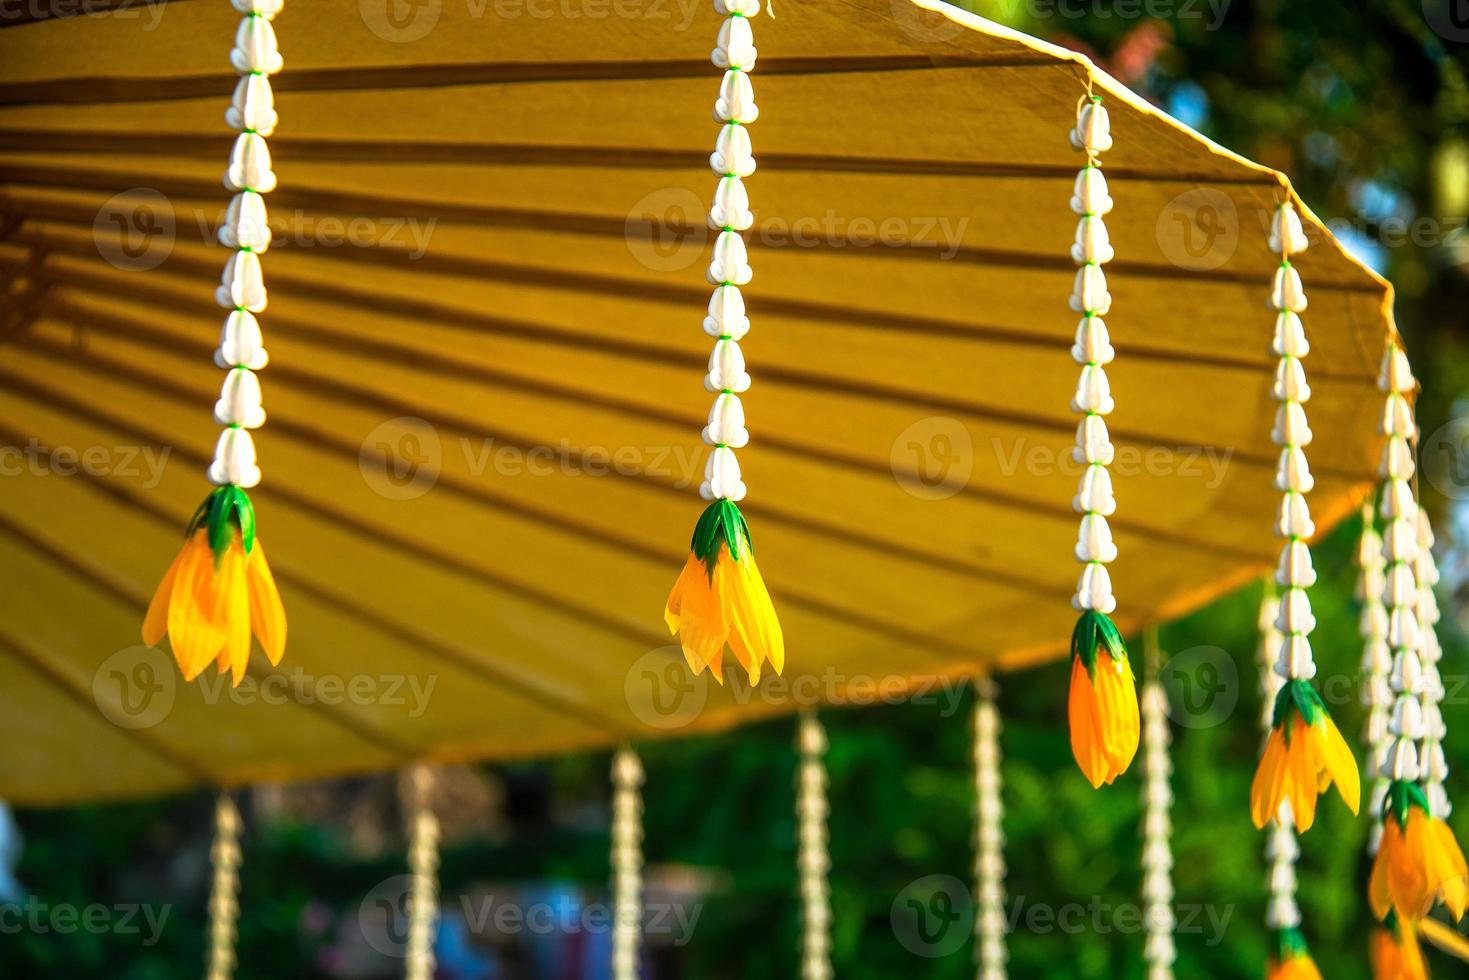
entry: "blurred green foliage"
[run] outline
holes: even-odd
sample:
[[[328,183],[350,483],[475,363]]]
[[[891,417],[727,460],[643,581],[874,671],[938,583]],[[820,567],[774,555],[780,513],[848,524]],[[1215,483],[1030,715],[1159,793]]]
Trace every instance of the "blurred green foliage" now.
[[[1435,33],[1418,0],[1200,2],[1064,0],[968,0],[974,11],[1043,37],[1083,48],[1137,89],[1236,151],[1287,171],[1315,210],[1360,246],[1399,286],[1398,317],[1426,390],[1419,417],[1428,431],[1448,419],[1469,385],[1469,287],[1462,224],[1469,200],[1469,46]],[[1010,897],[1021,909],[1009,944],[1016,978],[1141,978],[1142,938],[1125,910],[1139,902],[1139,766],[1108,791],[1091,792],[1068,757],[1063,709],[1068,667],[1057,664],[1002,679]],[[844,980],[972,977],[970,946],[936,959],[916,956],[897,940],[889,915],[907,886],[934,874],[969,877],[971,784],[967,691],[957,713],[932,704],[829,712],[835,967]],[[794,870],[793,723],[787,718],[728,735],[649,745],[649,860],[721,871],[723,886],[710,894],[680,974],[712,980],[795,975],[799,926]],[[20,815],[26,846],[17,873],[27,890],[52,906],[133,903],[167,906],[169,917],[156,945],[117,930],[63,934],[6,928],[0,938],[0,973],[5,976],[165,980],[201,972],[210,800],[196,798]],[[1259,978],[1265,957],[1262,838],[1249,823],[1246,799],[1258,742],[1255,587],[1163,629],[1165,652],[1221,647],[1235,666],[1237,705],[1214,725],[1174,724],[1180,977]],[[332,921],[350,921],[363,893],[403,869],[398,855],[364,860],[323,830],[263,825],[246,842],[240,977],[277,979],[324,975],[323,951],[333,943]],[[1308,935],[1327,978],[1367,977],[1363,844],[1368,821],[1352,819],[1333,797],[1306,841],[1300,882]],[[601,823],[571,820],[449,850],[442,877],[449,896],[479,880],[558,878],[599,888],[606,875],[607,834]],[[1350,595],[1356,527],[1346,526],[1318,551],[1318,658],[1339,697],[1329,700],[1344,733],[1359,731],[1363,714],[1352,696],[1360,647]],[[558,812],[606,800],[606,756],[577,756],[502,770],[548,772]],[[1446,629],[1450,768],[1469,773],[1469,712],[1464,711],[1465,644]],[[1085,929],[1036,928],[1030,909],[1061,911],[1071,904]],[[1389,234],[1398,219],[1437,219],[1423,236]],[[1469,840],[1468,804],[1453,821],[1461,840]],[[1460,975],[1440,958],[1440,975]]]

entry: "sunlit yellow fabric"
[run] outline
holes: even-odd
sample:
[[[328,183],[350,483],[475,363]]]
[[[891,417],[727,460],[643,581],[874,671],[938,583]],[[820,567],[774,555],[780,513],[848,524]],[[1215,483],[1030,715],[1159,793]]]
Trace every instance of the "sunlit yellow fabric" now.
[[[223,118],[237,79],[226,59],[240,16],[228,3],[199,0],[104,10],[0,30],[0,276],[9,331],[0,343],[0,445],[109,450],[110,464],[69,476],[45,463],[2,478],[0,546],[0,712],[27,733],[26,756],[0,767],[0,797],[25,806],[142,796],[211,783],[322,778],[395,766],[405,758],[511,759],[712,731],[794,710],[795,698],[694,677],[657,614],[681,565],[704,457],[708,212],[718,71],[706,61],[721,19],[706,3],[668,6],[671,19],[506,16],[495,4],[422,4],[388,19],[351,0],[289,2],[274,23],[287,68],[277,79],[270,222],[281,238],[265,255],[268,423],[257,440],[265,481],[252,491],[291,623],[291,654],[279,670],[311,695],[277,704],[250,693],[261,659],[231,697],[212,697],[213,671],[159,695],[145,727],[123,728],[99,713],[97,696],[151,690],[129,651],[166,561],[196,507],[216,435],[207,415],[220,390],[210,298],[228,253],[215,243],[232,136]],[[1071,181],[1082,160],[1065,138],[1088,84],[1107,102],[1116,144],[1109,154],[1114,416],[1118,626],[1129,637],[1254,580],[1275,561],[1270,322],[1257,291],[1277,267],[1261,224],[1283,191],[1280,176],[1192,133],[1077,55],[965,15],[899,0],[801,0],[759,34],[758,221],[751,230],[749,448],[741,450],[762,574],[791,654],[782,680],[829,703],[872,704],[1062,657],[1075,619],[1073,363]],[[1304,211],[1315,246],[1295,263],[1311,295],[1313,517],[1323,532],[1355,511],[1376,477],[1376,367],[1391,331],[1387,288]]]

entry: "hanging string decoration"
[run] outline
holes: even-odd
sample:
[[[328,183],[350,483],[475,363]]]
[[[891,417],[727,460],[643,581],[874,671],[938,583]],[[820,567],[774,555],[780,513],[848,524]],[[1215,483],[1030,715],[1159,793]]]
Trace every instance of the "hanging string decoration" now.
[[[807,710],[800,715],[797,740],[800,760],[797,779],[798,870],[802,907],[802,939],[801,980],[831,980],[831,914],[829,874],[828,824],[829,806],[827,794],[828,778],[824,762],[827,745],[825,732],[814,711]]]
[[[284,0],[231,0],[243,16],[229,60],[241,77],[225,119],[238,133],[223,183],[235,193],[217,236],[231,250],[215,300],[228,311],[214,362],[227,372],[213,417],[223,427],[207,477],[216,487],[199,506],[186,529],[184,545],[158,585],[141,628],[144,643],[156,646],[166,634],[184,677],[192,681],[212,662],[238,686],[248,666],[252,631],[273,665],[281,662],[286,640],[286,621],[281,600],[257,532],[254,509],[247,492],[262,479],[251,432],[265,422],[257,373],[268,362],[256,316],[267,307],[260,260],[271,242],[263,196],[277,186],[266,141],[278,122],[269,78],[283,67],[272,22]]]
[[[1115,453],[1104,418],[1115,408],[1105,367],[1115,356],[1103,317],[1109,313],[1111,301],[1103,266],[1115,256],[1102,218],[1113,206],[1099,162],[1100,155],[1113,145],[1108,114],[1099,96],[1089,94],[1079,105],[1076,124],[1069,137],[1074,148],[1086,152],[1087,160],[1076,179],[1070,208],[1080,216],[1071,256],[1078,267],[1070,307],[1081,316],[1071,356],[1082,367],[1071,409],[1082,415],[1073,456],[1085,469],[1072,507],[1082,515],[1075,555],[1084,566],[1072,604],[1081,614],[1071,636],[1072,666],[1068,708],[1071,746],[1076,762],[1093,787],[1111,783],[1130,766],[1139,745],[1140,729],[1136,682],[1120,632],[1109,616],[1117,608],[1107,567],[1118,555],[1107,519],[1116,509],[1109,468]]]
[[[1001,754],[999,742],[1001,723],[994,682],[983,677],[976,685],[976,698],[973,716],[973,742],[976,800],[975,823],[975,848],[977,980],[1006,980],[1008,953],[1006,948],[1005,875]]]
[[[1274,532],[1285,540],[1275,580],[1283,587],[1277,624],[1282,634],[1278,656],[1272,668],[1284,681],[1274,703],[1271,728],[1251,789],[1252,818],[1259,829],[1280,816],[1282,802],[1289,800],[1291,817],[1300,832],[1307,832],[1314,823],[1318,795],[1333,784],[1354,815],[1360,807],[1360,779],[1355,759],[1311,681],[1317,673],[1309,637],[1316,624],[1307,590],[1317,581],[1307,541],[1315,532],[1306,497],[1314,484],[1304,451],[1312,439],[1304,407],[1310,396],[1302,361],[1309,350],[1300,316],[1308,304],[1299,274],[1289,260],[1308,246],[1299,216],[1291,204],[1283,201],[1274,212],[1269,241],[1270,249],[1282,258],[1271,287],[1270,306],[1277,312],[1272,350],[1278,359],[1273,394],[1279,405],[1271,438],[1280,449],[1275,487],[1283,493]]]
[[[1408,396],[1416,387],[1405,352],[1393,342],[1386,353],[1377,384],[1387,397],[1379,427],[1387,439],[1379,469],[1384,481],[1382,512],[1387,523],[1382,545],[1386,566],[1384,600],[1388,615],[1388,639],[1393,651],[1390,683],[1395,699],[1388,726],[1391,737],[1377,767],[1390,780],[1382,810],[1383,830],[1370,881],[1369,902],[1379,920],[1394,914],[1400,935],[1423,919],[1439,899],[1458,920],[1469,903],[1469,867],[1453,834],[1419,782],[1425,775],[1427,725],[1419,693],[1424,689],[1423,638],[1418,616],[1421,594],[1415,574],[1419,545],[1418,507],[1411,482],[1416,469],[1412,441],[1418,433]]]
[[[1302,918],[1296,897],[1297,887],[1296,864],[1301,854],[1289,802],[1282,804],[1277,820],[1267,831],[1265,854],[1267,865],[1267,893],[1266,925],[1271,934],[1270,959],[1266,970],[1269,980],[1293,977],[1320,978],[1300,929]],[[1271,581],[1267,581],[1259,615],[1260,641],[1258,653],[1263,709],[1261,723],[1267,741],[1273,731],[1274,707],[1286,680],[1272,668],[1284,636],[1277,625],[1281,604]]]
[[[408,927],[405,954],[405,980],[432,980],[435,974],[436,960],[433,949],[438,917],[438,884],[440,825],[431,805],[431,793],[434,780],[432,770],[423,764],[413,766],[407,775],[410,805],[409,848],[410,889],[407,901]]]
[[[1376,509],[1370,501],[1362,506],[1362,530],[1357,557],[1359,569],[1356,596],[1362,607],[1359,629],[1365,643],[1362,661],[1362,700],[1369,710],[1363,738],[1367,754],[1367,772],[1373,780],[1370,801],[1372,820],[1368,841],[1368,856],[1377,855],[1383,832],[1383,810],[1390,782],[1381,767],[1392,737],[1389,728],[1392,707],[1395,700],[1389,680],[1394,655],[1388,640],[1388,617],[1383,598],[1386,585],[1382,538],[1376,527]],[[1369,945],[1376,980],[1422,980],[1428,976],[1414,925],[1389,912],[1384,923],[1373,931]]]
[[[725,71],[713,115],[721,125],[710,163],[719,180],[708,219],[717,235],[706,279],[714,286],[703,328],[715,341],[704,385],[715,396],[701,437],[711,448],[699,493],[711,502],[696,524],[689,557],[667,600],[664,618],[672,634],[678,635],[686,660],[696,674],[708,668],[717,681],[723,683],[723,650],[728,645],[754,685],[767,662],[778,675],[784,668],[784,641],[781,626],[756,562],[748,524],[737,503],[747,495],[736,453],[750,439],[740,396],[750,385],[740,341],[751,327],[740,288],[752,279],[743,233],[754,221],[743,180],[756,169],[747,128],[759,116],[749,76],[757,57],[749,20],[760,12],[760,0],[715,0],[715,10],[726,17],[710,60]]]
[[[1435,538],[1427,510],[1420,505],[1417,512],[1418,550],[1415,571],[1418,588],[1418,613],[1421,643],[1420,654],[1423,671],[1419,686],[1424,723],[1424,741],[1420,760],[1425,790],[1431,812],[1446,820],[1451,814],[1453,808],[1445,787],[1448,771],[1443,742],[1448,733],[1441,706],[1446,693],[1440,670],[1443,651],[1437,635],[1437,625],[1441,617],[1435,590],[1441,576],[1433,552]]]
[[[1174,862],[1170,845],[1173,796],[1170,783],[1172,765],[1169,750],[1171,738],[1168,726],[1168,700],[1162,684],[1153,678],[1143,687],[1141,704],[1143,728],[1145,781],[1144,786],[1143,895],[1147,935],[1144,950],[1148,980],[1173,980],[1176,949],[1174,933],[1176,920],[1173,904],[1175,893],[1171,874]]]
[[[1390,738],[1388,727],[1394,698],[1389,680],[1392,663],[1392,649],[1388,641],[1388,618],[1383,596],[1386,585],[1382,538],[1376,527],[1376,509],[1370,501],[1362,507],[1363,528],[1358,547],[1357,558],[1359,573],[1355,594],[1362,607],[1358,627],[1363,640],[1363,655],[1360,668],[1362,676],[1362,700],[1369,712],[1362,736],[1367,755],[1366,770],[1371,779],[1370,810],[1372,821],[1368,843],[1369,854],[1376,855],[1382,832],[1382,808],[1390,781],[1379,767]]]
[[[631,748],[623,747],[614,756],[612,769],[613,785],[613,808],[611,854],[614,921],[612,937],[612,980],[637,980],[642,935],[643,805],[641,795],[644,773],[639,757]]]
[[[208,910],[209,932],[205,980],[230,980],[237,962],[235,948],[237,935],[239,876],[242,853],[240,845],[241,817],[229,795],[221,791],[216,802],[214,836],[210,854],[213,871]]]

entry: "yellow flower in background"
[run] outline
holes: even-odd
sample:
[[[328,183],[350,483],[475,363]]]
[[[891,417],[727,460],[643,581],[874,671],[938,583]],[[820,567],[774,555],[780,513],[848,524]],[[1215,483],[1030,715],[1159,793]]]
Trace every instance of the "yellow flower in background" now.
[[[1319,695],[1306,680],[1291,680],[1285,684],[1276,700],[1273,725],[1251,787],[1251,812],[1257,829],[1279,816],[1282,802],[1289,799],[1297,830],[1305,833],[1314,823],[1318,796],[1334,784],[1353,815],[1360,809],[1360,779],[1354,756],[1329,715]]]
[[[143,642],[156,646],[166,634],[185,679],[193,681],[211,662],[232,676],[232,685],[239,685],[248,665],[252,630],[273,665],[283,657],[287,629],[283,606],[262,546],[255,538],[254,513],[246,493],[238,487],[226,486],[214,491],[192,519],[184,545],[162,579],[149,606],[142,630]]]
[[[671,633],[678,636],[688,665],[697,674],[708,668],[716,680],[723,684],[723,652],[727,644],[753,684],[758,683],[765,662],[779,675],[785,666],[783,633],[768,592],[756,564],[747,523],[734,502],[720,498],[706,509],[696,526],[688,559],[668,598],[664,616]]]
[[[1267,969],[1267,980],[1322,980],[1322,975],[1311,956],[1304,938],[1298,929],[1281,929],[1276,938],[1276,953],[1270,958]]]
[[[1371,939],[1371,959],[1373,980],[1427,980],[1429,974],[1416,934],[1411,924],[1389,913],[1384,928],[1376,929]]]
[[[1139,745],[1140,727],[1136,683],[1121,636],[1109,617],[1089,609],[1079,620],[1072,637],[1072,669],[1068,708],[1071,748],[1080,769],[1094,788],[1111,783],[1130,766]]]
[[[1428,914],[1436,900],[1441,899],[1456,920],[1461,919],[1469,905],[1469,870],[1462,851],[1451,830],[1443,821],[1432,816],[1424,793],[1416,784],[1399,780],[1390,784],[1384,808],[1384,829],[1370,880],[1369,896],[1374,915],[1384,920],[1390,912],[1400,921],[1415,922]]]

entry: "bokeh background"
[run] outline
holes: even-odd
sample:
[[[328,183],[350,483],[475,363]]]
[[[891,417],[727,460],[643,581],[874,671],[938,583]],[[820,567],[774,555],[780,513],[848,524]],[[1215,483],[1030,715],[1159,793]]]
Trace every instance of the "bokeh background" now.
[[[1440,530],[1451,791],[1469,801],[1469,658],[1461,609],[1469,575],[1469,3],[1444,0],[969,0],[972,11],[1086,53],[1169,112],[1239,153],[1290,173],[1307,202],[1362,258],[1398,285],[1398,318],[1426,391],[1418,412],[1426,436],[1422,492]],[[966,896],[971,857],[970,690],[952,687],[916,703],[829,711],[835,970],[843,979],[972,977]],[[445,825],[440,977],[590,980],[607,976],[608,759],[605,754],[439,772],[433,802]],[[722,736],[646,745],[649,899],[675,912],[649,937],[649,980],[794,976],[800,923],[794,868],[794,722],[786,718]],[[62,811],[17,811],[0,832],[0,976],[159,980],[200,975],[213,799],[200,796]],[[1013,977],[1142,978],[1139,890],[1140,766],[1107,792],[1092,793],[1070,763],[1063,717],[1064,663],[1001,679]],[[1265,958],[1262,839],[1247,819],[1247,789],[1258,745],[1257,585],[1161,630],[1162,677],[1173,700],[1180,977],[1258,978]],[[385,912],[401,899],[404,846],[399,778],[388,775],[327,784],[257,788],[239,796],[247,824],[239,975],[247,979],[401,976],[401,937]],[[1300,879],[1307,933],[1327,978],[1366,978],[1365,820],[1354,820],[1333,800],[1306,841]],[[1352,554],[1359,527],[1347,525],[1318,549],[1318,655],[1328,699],[1345,733],[1361,730]],[[918,940],[903,918],[910,899],[946,913]],[[1469,802],[1453,818],[1460,840],[1469,840]],[[9,732],[7,751],[24,751],[25,732]],[[80,921],[100,905],[102,929]],[[1440,958],[1441,976],[1464,975]],[[45,927],[27,924],[39,906]]]

